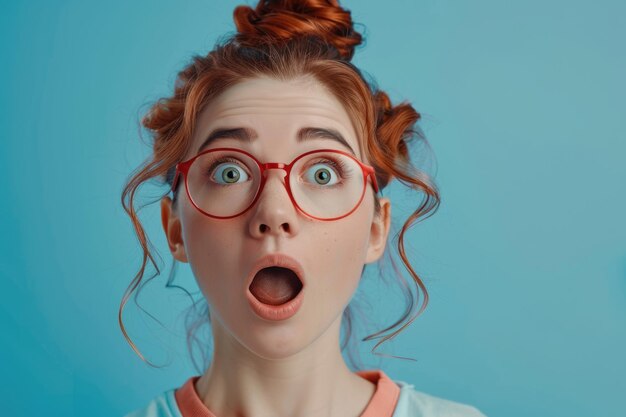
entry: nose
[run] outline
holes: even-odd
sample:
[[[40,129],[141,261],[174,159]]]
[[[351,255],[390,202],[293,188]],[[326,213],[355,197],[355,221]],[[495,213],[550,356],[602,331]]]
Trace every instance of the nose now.
[[[264,170],[265,182],[255,205],[250,223],[251,232],[253,236],[258,237],[268,234],[278,236],[288,234],[293,234],[297,232],[297,209],[293,204],[287,190],[286,183],[288,180],[285,169],[280,168],[273,168]]]

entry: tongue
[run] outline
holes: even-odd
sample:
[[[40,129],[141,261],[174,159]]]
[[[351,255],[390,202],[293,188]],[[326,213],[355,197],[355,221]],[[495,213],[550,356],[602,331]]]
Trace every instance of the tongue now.
[[[269,267],[259,271],[255,277],[250,287],[250,291],[257,299],[263,303],[273,305],[281,305],[294,298],[298,293],[302,286],[299,280],[291,270],[279,267]]]

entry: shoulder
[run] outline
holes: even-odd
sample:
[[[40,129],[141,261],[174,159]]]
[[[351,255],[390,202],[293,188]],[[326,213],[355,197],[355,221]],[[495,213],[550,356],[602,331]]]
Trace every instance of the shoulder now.
[[[171,389],[153,398],[145,407],[126,414],[124,417],[182,417],[176,402],[174,394],[175,389]]]
[[[453,401],[438,397],[415,390],[413,385],[403,381],[394,381],[400,388],[400,393],[397,404],[392,417],[487,417],[474,406]]]

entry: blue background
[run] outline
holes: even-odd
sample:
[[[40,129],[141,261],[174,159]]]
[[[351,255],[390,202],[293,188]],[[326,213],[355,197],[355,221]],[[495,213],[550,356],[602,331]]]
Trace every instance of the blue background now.
[[[410,260],[426,282],[431,298],[427,311],[399,336],[379,348],[379,352],[418,359],[414,362],[370,356],[371,342],[361,348],[364,360],[427,393],[478,406],[487,416],[623,416],[626,387],[626,209],[625,80],[626,3],[615,1],[407,1],[382,2],[352,0],[341,3],[352,10],[354,21],[366,25],[366,46],[357,49],[354,62],[374,77],[395,101],[407,99],[423,114],[422,125],[436,157],[435,178],[442,192],[442,205],[435,216],[411,228],[406,237]],[[160,276],[141,293],[140,304],[163,322],[165,329],[129,301],[124,316],[130,335],[150,361],[170,366],[156,370],[141,362],[123,338],[116,319],[121,296],[140,265],[139,245],[119,201],[123,182],[151,151],[138,136],[138,120],[151,102],[170,93],[176,74],[194,53],[207,53],[219,36],[234,29],[232,10],[240,1],[141,2],[40,1],[3,2],[0,8],[0,164],[2,168],[0,332],[3,413],[15,416],[57,415],[120,416],[195,374],[185,348],[182,314],[188,300],[182,292],[162,288],[166,277]],[[167,266],[170,261],[156,204],[140,212],[150,238]],[[397,291],[370,295],[379,330],[396,318]],[[395,196],[394,225],[401,225],[411,205],[399,197],[404,187],[394,182],[387,193]],[[176,280],[193,291],[193,277],[185,264]]]

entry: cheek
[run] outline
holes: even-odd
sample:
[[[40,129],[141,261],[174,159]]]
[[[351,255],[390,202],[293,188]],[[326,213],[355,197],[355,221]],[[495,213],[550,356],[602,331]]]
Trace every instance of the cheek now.
[[[233,274],[232,265],[238,264],[235,254],[239,253],[235,241],[237,234],[233,229],[231,223],[211,219],[199,213],[193,213],[187,213],[186,221],[183,226],[183,237],[188,260],[194,276],[205,297],[211,303],[217,300],[223,300],[225,295],[235,293],[228,286],[237,284],[237,280],[228,275]]]
[[[336,304],[340,301],[347,303],[358,286],[366,255],[369,236],[369,229],[366,225],[367,219],[355,212],[353,217],[349,217],[342,221],[331,224],[325,229],[321,238],[317,240],[317,260],[313,259],[313,265],[318,265],[316,273],[320,278],[320,300],[326,300],[330,304]]]

